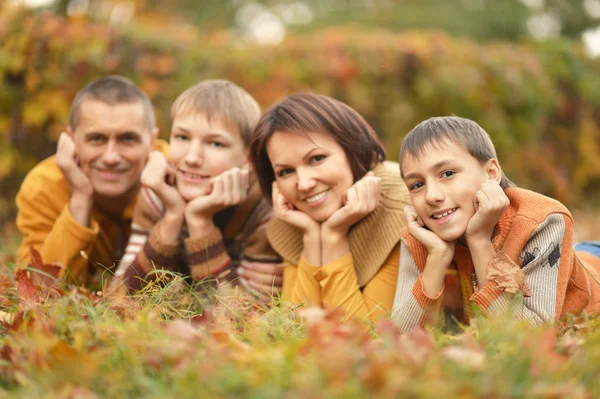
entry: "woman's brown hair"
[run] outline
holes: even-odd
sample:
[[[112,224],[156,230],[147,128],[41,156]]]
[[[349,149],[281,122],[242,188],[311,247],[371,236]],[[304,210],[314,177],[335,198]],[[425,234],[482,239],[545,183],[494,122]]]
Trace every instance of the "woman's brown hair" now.
[[[267,109],[260,119],[252,135],[249,146],[249,157],[258,178],[262,192],[271,201],[272,182],[276,179],[267,151],[267,145],[270,138],[277,132],[289,132],[303,135],[319,132],[330,134],[345,152],[355,181],[361,178],[378,163],[385,161],[385,150],[371,126],[352,108],[341,102],[326,96],[309,93],[297,93],[287,97],[283,100]]]

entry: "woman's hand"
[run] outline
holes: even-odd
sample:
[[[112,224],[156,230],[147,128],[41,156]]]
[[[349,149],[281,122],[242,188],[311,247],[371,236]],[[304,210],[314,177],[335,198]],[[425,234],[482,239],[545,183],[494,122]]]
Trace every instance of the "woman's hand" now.
[[[345,236],[352,225],[353,225],[374,211],[378,205],[380,200],[380,189],[381,179],[374,176],[373,172],[368,172],[365,176],[348,189],[346,193],[343,206],[329,217],[322,225],[321,230],[322,236]]]
[[[275,217],[301,230],[305,235],[318,234],[320,227],[319,223],[305,213],[294,209],[294,206],[281,194],[275,181],[272,185],[272,190],[273,212]]]

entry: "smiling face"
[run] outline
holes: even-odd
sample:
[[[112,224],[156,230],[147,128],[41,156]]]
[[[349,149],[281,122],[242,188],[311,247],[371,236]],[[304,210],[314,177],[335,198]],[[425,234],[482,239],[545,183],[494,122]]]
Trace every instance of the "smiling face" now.
[[[329,134],[317,132],[304,135],[288,132],[276,132],[269,140],[267,144],[267,151],[276,179],[281,194],[297,209],[307,214],[319,223],[328,219],[332,214],[343,206],[343,199],[346,192],[354,183],[351,169],[345,153],[342,148]]]
[[[157,135],[157,131],[151,131],[145,112],[145,108],[141,102],[124,103],[112,105],[97,100],[87,99],[81,103],[79,122],[77,126],[68,128],[68,132],[72,135],[75,145],[80,167],[89,178],[92,184],[95,196],[102,198],[117,198],[131,194],[139,187],[141,174]]]
[[[497,159],[492,159],[482,164],[465,149],[451,141],[445,141],[436,146],[428,146],[422,154],[417,158],[408,153],[403,160],[401,167],[405,183],[408,187],[412,203],[417,213],[427,227],[442,239],[449,242],[456,240],[463,236],[470,220],[476,211],[474,203],[475,195],[485,181],[491,178],[498,180],[500,175]]]
[[[210,191],[210,179],[217,176],[234,167],[241,167],[245,164],[247,157],[247,152],[240,134],[237,130],[215,118],[209,122],[204,114],[192,113],[175,117],[173,124],[170,142],[169,161],[176,169],[176,181],[179,192],[186,201],[190,201],[200,196],[207,195]]]

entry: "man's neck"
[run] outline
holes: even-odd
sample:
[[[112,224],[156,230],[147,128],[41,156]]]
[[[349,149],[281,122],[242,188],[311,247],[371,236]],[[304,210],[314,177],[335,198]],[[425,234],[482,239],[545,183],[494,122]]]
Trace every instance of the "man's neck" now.
[[[96,195],[94,197],[94,206],[102,212],[112,218],[120,218],[123,212],[137,193],[139,189],[139,186],[136,186],[131,189],[125,193],[120,196],[116,197],[108,197]]]

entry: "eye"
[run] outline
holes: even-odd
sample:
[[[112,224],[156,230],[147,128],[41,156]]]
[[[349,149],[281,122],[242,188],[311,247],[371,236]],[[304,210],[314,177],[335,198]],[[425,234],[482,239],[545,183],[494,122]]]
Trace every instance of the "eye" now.
[[[134,134],[127,134],[123,136],[121,140],[126,143],[128,144],[132,144],[140,142],[140,138],[138,135]]]
[[[186,141],[190,139],[185,135],[180,133],[176,133],[172,135],[173,138],[180,141]]]
[[[104,136],[100,135],[91,135],[86,138],[87,143],[88,142],[94,144],[99,144],[104,142],[105,141]]]
[[[441,176],[444,177],[450,177],[454,175],[455,173],[454,171],[448,170],[443,172],[442,172]]]
[[[211,146],[216,147],[225,147],[224,143],[216,141],[211,141],[210,144]]]
[[[409,186],[409,190],[411,190],[412,191],[422,187],[423,185],[423,183],[421,182],[417,182]]]
[[[283,168],[285,169],[281,169],[277,174],[278,177],[283,177],[293,172],[293,169],[291,168]]]
[[[311,162],[312,163],[316,163],[321,161],[325,159],[327,157],[324,155],[316,155],[310,158]]]

